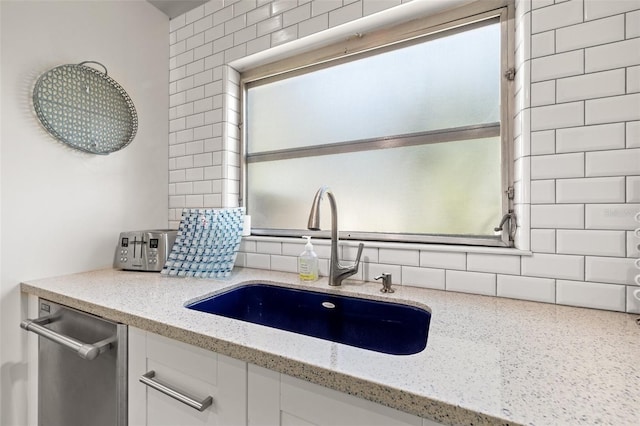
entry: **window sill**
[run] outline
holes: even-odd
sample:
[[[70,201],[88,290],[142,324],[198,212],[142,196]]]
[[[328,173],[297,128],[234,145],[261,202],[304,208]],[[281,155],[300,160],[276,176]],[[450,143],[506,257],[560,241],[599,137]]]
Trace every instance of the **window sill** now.
[[[533,252],[526,250],[522,250],[515,248],[454,245],[434,244],[407,243],[390,242],[364,241],[365,247],[370,248],[398,250],[413,250],[439,252],[470,253],[523,256],[532,256]],[[254,236],[245,236],[242,241],[270,242],[287,243],[304,245],[304,241],[300,238],[286,237]],[[357,247],[360,241],[354,240],[340,240],[340,246]],[[314,239],[312,244],[320,246],[330,246],[330,240],[326,239]]]

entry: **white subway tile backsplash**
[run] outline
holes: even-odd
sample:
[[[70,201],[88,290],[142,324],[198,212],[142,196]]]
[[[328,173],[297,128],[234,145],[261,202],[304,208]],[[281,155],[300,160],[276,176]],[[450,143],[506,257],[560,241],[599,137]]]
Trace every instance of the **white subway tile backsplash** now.
[[[623,40],[625,36],[624,15],[618,15],[610,17],[587,22],[562,28],[556,29],[556,48],[558,52],[573,50]]]
[[[638,224],[634,219],[635,214],[640,210],[640,204],[589,204],[585,206],[586,214],[585,224],[587,229],[594,229],[631,230],[637,228]]]
[[[636,65],[640,65],[640,37],[628,40],[622,41],[589,48],[585,49],[585,72],[594,72]]]
[[[609,203],[624,202],[625,198],[625,177],[612,177],[609,178],[562,179],[556,182],[556,198],[558,203]]]
[[[555,31],[547,31],[547,32],[536,34],[531,36],[531,57],[534,58],[551,55],[555,53]]]
[[[539,278],[505,275],[497,275],[497,296],[511,298],[550,303],[555,303],[555,279]]]
[[[446,291],[452,291],[470,293],[494,296],[496,295],[496,274],[448,270],[446,272]]]
[[[289,256],[298,256],[304,252],[304,247],[305,245],[302,239],[300,243],[282,242],[282,255]],[[313,240],[312,242],[314,246],[314,250],[319,257],[318,248],[319,248],[316,240]]]
[[[205,207],[204,203],[204,199],[202,195],[186,195],[185,198],[185,207],[188,206],[191,208],[203,208]]]
[[[197,7],[193,9],[192,9],[185,13],[185,23],[188,24],[192,23],[204,17],[204,9],[205,11],[204,5],[201,5]]]
[[[184,26],[186,22],[186,15],[183,14],[169,20],[169,32],[173,32],[180,28]]]
[[[272,270],[296,273],[298,272],[298,266],[297,257],[288,256],[272,255],[270,261]]]
[[[276,31],[271,34],[271,43],[272,47],[294,40],[298,37],[298,26],[295,25]]]
[[[635,266],[633,258],[621,258],[599,257],[586,257],[586,280],[606,283],[610,283],[630,285],[635,285],[634,278],[638,273],[638,270]]]
[[[271,11],[272,15],[274,15],[282,13],[292,9],[296,7],[298,3],[297,0],[273,0],[271,3]]]
[[[584,280],[584,256],[579,256],[535,253],[532,256],[522,257],[522,275],[534,277],[580,280]]]
[[[444,290],[445,288],[445,269],[422,268],[409,266],[402,266],[401,273],[402,271],[402,285]]]
[[[546,105],[550,105],[555,104],[556,100],[556,80],[550,80],[542,82],[538,83],[531,84],[531,107]]]
[[[169,207],[172,208],[184,208],[186,205],[185,200],[185,196],[183,195],[178,195],[174,196],[170,196],[169,199]]]
[[[203,180],[203,176],[204,172],[203,168],[190,168],[185,170],[185,179],[188,181],[196,181]]]
[[[636,10],[636,11],[625,14],[626,22],[626,29],[625,34],[627,39],[636,37],[640,37],[640,10]]]
[[[272,33],[282,28],[282,15],[277,15],[265,20],[257,23],[257,36],[260,36]]]
[[[312,17],[321,14],[326,13],[330,11],[342,7],[342,0],[312,0]]]
[[[402,0],[382,0],[384,1],[376,0],[363,0],[363,15],[367,16],[387,9],[402,4]]]
[[[241,14],[229,20],[224,23],[224,27],[225,35],[232,34],[236,32],[246,28],[246,14]]]
[[[194,33],[200,33],[205,31],[213,26],[213,16],[211,15],[207,15],[198,20],[193,23]]]
[[[557,229],[555,228],[574,229],[584,229],[584,206],[580,204],[576,205],[565,205],[557,204],[555,205],[531,205],[531,227],[536,228]]]
[[[466,270],[466,253],[444,252],[422,251],[420,253],[420,267],[427,267],[445,269],[449,269]]]
[[[256,38],[257,32],[257,25],[251,26],[237,31],[233,34],[234,38],[234,45],[238,46],[237,45],[248,42]]]
[[[582,50],[579,50],[537,58],[531,61],[531,80],[535,82],[571,76],[583,74],[584,70],[584,54]]]
[[[624,68],[614,70],[583,75],[560,79],[557,82],[557,102],[569,102],[578,100],[591,99],[625,94],[626,81]]]
[[[184,40],[194,35],[194,29],[192,24],[189,24],[177,30],[176,35],[176,39],[178,42],[182,40]]]
[[[278,242],[264,241],[258,241],[256,249],[258,253],[279,255],[282,254],[282,243]]]
[[[583,4],[581,0],[573,0],[531,11],[532,21],[532,34],[555,29],[582,22],[583,20]]]
[[[194,49],[204,44],[205,43],[204,34],[205,33],[198,33],[186,39],[186,50],[189,50]]]
[[[268,19],[271,15],[271,9],[270,4],[265,4],[258,7],[247,12],[247,25],[252,25],[258,22]]]
[[[557,129],[556,136],[557,141],[556,146],[557,152],[573,152],[618,149],[625,147],[625,130],[624,123],[615,123],[611,124],[589,126],[561,129]]]
[[[542,7],[545,7],[550,6],[554,4],[554,0],[530,0],[532,1],[526,3],[530,3],[530,8],[533,10],[538,9]]]
[[[615,15],[636,9],[638,9],[638,5],[636,0],[585,0],[584,9],[585,20],[590,20],[597,19],[608,16]]]
[[[640,148],[640,121],[635,121],[631,122],[626,122],[626,148]]]
[[[270,48],[271,39],[269,35],[265,35],[261,37],[247,42],[246,48],[247,52],[247,55],[251,55],[255,53],[263,51]]]
[[[535,180],[531,182],[531,200],[530,200],[532,204],[551,204],[555,203],[556,197],[556,192],[555,188],[556,180]]]
[[[541,131],[531,132],[531,155],[538,155],[551,154],[555,153],[555,146],[556,130],[548,130],[546,131]]]
[[[474,253],[469,253],[467,256],[467,271],[484,272],[516,275],[520,275],[520,256],[490,254]]]
[[[375,281],[375,277],[377,277],[385,273],[390,273],[392,276],[392,284],[401,284],[402,280],[402,267],[399,265],[392,265],[377,263],[366,263],[364,267],[353,277],[355,277],[359,275],[361,280],[371,281]]]
[[[565,305],[578,306],[590,308],[620,311],[625,311],[625,292],[626,290],[624,286],[591,282],[580,282],[574,281],[558,280],[556,284],[557,288],[556,303]]]
[[[311,3],[307,3],[283,13],[283,25],[286,27],[295,24],[299,23],[310,18],[311,16]]]
[[[640,258],[640,236],[636,235],[634,231],[626,231],[627,239],[627,252],[626,256],[632,258]]]
[[[250,268],[265,269],[270,269],[271,265],[271,256],[267,254],[251,253],[246,253],[246,267]]]
[[[584,124],[584,102],[574,102],[547,106],[543,106],[531,108],[531,131],[554,129],[579,126]]]
[[[626,286],[626,295],[627,299],[626,310],[629,313],[640,313],[640,300],[635,297],[633,293],[639,287],[630,286]]]
[[[218,25],[206,30],[205,29],[204,35],[205,39],[205,43],[209,43],[213,41],[217,40],[225,36],[224,31],[224,25]]]
[[[584,153],[574,153],[570,154],[546,155],[531,157],[531,179],[548,179],[561,178],[584,177]]]
[[[640,176],[626,176],[626,203],[640,203]]]
[[[234,17],[233,10],[233,5],[228,5],[227,7],[228,2],[225,2],[225,7],[218,10],[213,13],[213,26],[217,26],[233,18]]]
[[[611,176],[636,175],[640,175],[640,149],[625,149],[609,151],[586,152],[586,176]]]
[[[626,236],[624,231],[579,230],[557,230],[557,252],[563,254],[589,255],[592,256],[613,256],[624,257],[626,252]]]
[[[611,123],[612,122],[640,120],[640,93],[611,97],[589,100],[585,101],[585,124]],[[640,43],[638,47],[640,50]]]
[[[556,249],[556,229],[531,229],[531,249],[533,252],[550,253],[555,253]]]
[[[379,262],[382,263],[403,265],[416,266],[420,266],[420,252],[417,250],[405,250],[393,249],[379,248]]]
[[[246,238],[242,238],[240,246],[239,251],[246,252],[256,252],[257,248],[257,242],[248,240]]]
[[[320,32],[329,28],[329,20],[328,15],[329,14],[325,13],[299,23],[299,37],[301,38],[313,34]]]
[[[640,66],[631,67],[627,68],[627,76],[626,81],[627,87],[625,92],[630,93],[640,92]]]
[[[522,256],[365,247],[362,268],[355,279],[370,279],[382,272],[393,272],[394,283],[555,303],[557,278],[563,285],[560,304],[572,300],[571,283],[587,278],[586,289],[627,283],[629,270],[614,261],[638,257],[638,239],[629,228],[628,213],[637,209],[640,198],[640,153],[640,52],[640,9],[624,1],[576,0],[569,1],[517,0],[516,19],[516,122],[514,134],[518,162],[514,165],[519,219],[517,247],[534,251],[534,256]],[[307,0],[244,0],[223,3],[210,1],[194,12],[170,21],[170,96],[169,175],[170,219],[176,227],[182,207],[220,207],[237,203],[239,189],[239,75],[228,75],[226,63],[329,28],[404,3],[400,0],[377,1]],[[237,264],[243,266],[297,272],[297,258],[304,244],[275,242],[273,247],[254,241],[244,243]],[[612,295],[620,292],[604,288],[600,309],[624,310]],[[313,246],[321,257],[321,273],[328,274],[329,245],[318,241]],[[342,260],[352,261],[358,247],[348,244],[340,248]],[[568,304],[585,305],[580,299]]]
[[[338,9],[329,12],[329,26],[333,27],[344,24],[348,22],[353,21],[363,16],[362,9],[362,1],[357,1],[357,2],[350,4],[344,6]]]

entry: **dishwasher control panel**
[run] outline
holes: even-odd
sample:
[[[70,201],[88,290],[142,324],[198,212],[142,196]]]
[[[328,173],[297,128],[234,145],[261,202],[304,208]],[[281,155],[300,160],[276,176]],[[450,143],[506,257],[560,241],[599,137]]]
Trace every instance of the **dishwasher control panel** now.
[[[116,248],[114,259],[114,268],[126,270],[149,271],[161,271],[173,246],[178,232],[174,230],[146,230],[144,231],[132,231],[120,233],[119,239]]]

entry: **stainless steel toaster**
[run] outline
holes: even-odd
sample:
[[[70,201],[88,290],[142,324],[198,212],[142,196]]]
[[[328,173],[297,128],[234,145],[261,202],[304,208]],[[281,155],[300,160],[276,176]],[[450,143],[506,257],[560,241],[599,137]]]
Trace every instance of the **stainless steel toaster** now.
[[[177,231],[173,230],[147,230],[143,231],[138,231],[122,232],[120,234],[114,257],[114,268],[126,270],[149,271],[161,271],[176,239]]]

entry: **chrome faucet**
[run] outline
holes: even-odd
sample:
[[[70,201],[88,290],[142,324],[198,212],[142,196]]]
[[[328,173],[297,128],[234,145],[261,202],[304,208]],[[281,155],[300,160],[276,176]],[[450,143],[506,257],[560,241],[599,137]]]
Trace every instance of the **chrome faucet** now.
[[[341,265],[338,258],[338,237],[337,210],[335,198],[331,190],[327,187],[323,185],[317,192],[314,198],[309,217],[308,226],[308,230],[320,230],[320,205],[323,195],[327,194],[330,203],[331,211],[331,250],[330,259],[329,286],[340,286],[343,280],[357,273],[364,244],[360,242],[355,262],[350,265]]]

